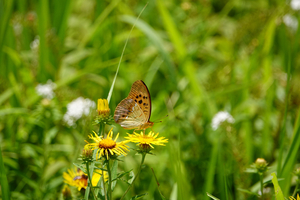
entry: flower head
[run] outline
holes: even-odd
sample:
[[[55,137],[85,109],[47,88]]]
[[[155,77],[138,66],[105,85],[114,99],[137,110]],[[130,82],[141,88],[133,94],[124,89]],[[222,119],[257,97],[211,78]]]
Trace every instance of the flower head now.
[[[97,106],[97,108],[98,114],[104,117],[108,117],[110,112],[109,106],[108,105],[108,101],[105,99],[98,99]]]
[[[290,5],[293,10],[300,10],[300,0],[291,0]]]
[[[233,124],[235,120],[234,119],[229,113],[225,111],[220,111],[222,112],[219,112],[213,117],[212,122],[212,126],[213,130],[217,130],[222,123],[226,121],[227,122]]]
[[[257,158],[255,162],[255,166],[258,172],[258,173],[262,173],[266,171],[267,170],[267,166],[268,164],[264,158]]]
[[[79,97],[71,102],[67,105],[67,111],[63,118],[64,121],[70,126],[74,126],[76,121],[82,117],[83,116],[88,116],[90,112],[91,109],[95,108],[95,102],[94,102],[87,98],[85,100],[83,97]]]
[[[38,84],[35,89],[37,94],[40,96],[45,97],[43,98],[52,99],[55,95],[54,91],[53,93],[54,88],[55,90],[56,84],[54,83],[49,79],[46,84]]]
[[[88,146],[90,145],[85,145],[85,146],[82,152],[82,157],[83,161],[87,162],[91,162],[93,159],[93,150]]]
[[[292,200],[300,200],[299,194],[297,194],[297,199],[293,198],[295,197],[290,196],[289,199]]]
[[[116,142],[118,138],[119,134],[119,132],[113,141],[113,132],[111,128],[106,138],[101,137],[103,136],[98,136],[94,131],[94,135],[92,134],[88,137],[96,142],[92,143],[87,144],[91,147],[92,150],[97,149],[96,159],[98,158],[105,157],[108,161],[109,157],[110,157],[118,155],[122,155],[126,156],[128,151],[128,146],[126,146],[126,143],[130,142],[128,141]]]
[[[158,138],[159,133],[156,133],[156,134],[152,131],[149,132],[148,135],[145,135],[142,130],[140,134],[134,132],[133,134],[129,134],[127,135],[129,136],[124,138],[129,140],[128,141],[135,143],[139,143],[136,145],[139,146],[141,151],[144,152],[148,153],[152,149],[154,149],[153,145],[156,145],[165,146],[165,143],[169,142],[167,141],[169,140],[164,137],[162,137]]]
[[[77,169],[76,168],[72,170],[68,169],[68,173],[64,172],[63,174],[64,182],[71,186],[77,187],[79,192],[81,189],[85,189],[87,186],[87,182],[88,178],[81,169]]]
[[[298,22],[297,18],[289,14],[287,14],[283,16],[283,20],[284,24],[288,27],[293,31],[296,32],[298,28]]]
[[[88,177],[82,170],[74,168],[73,170],[68,169],[68,173],[64,172],[63,174],[64,182],[71,186],[77,187],[79,192],[82,189],[86,189],[86,188],[88,184]],[[92,185],[96,187],[102,175],[102,171],[98,169],[95,169],[93,174],[92,181]],[[104,173],[104,179],[107,180],[108,178],[106,173]]]
[[[64,200],[71,200],[72,198],[71,192],[70,188],[66,185],[64,185],[64,187],[62,191],[63,197]]]

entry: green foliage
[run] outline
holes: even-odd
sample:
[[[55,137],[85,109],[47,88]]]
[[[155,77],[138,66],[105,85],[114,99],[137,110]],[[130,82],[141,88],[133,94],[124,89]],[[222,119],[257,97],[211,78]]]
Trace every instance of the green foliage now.
[[[99,1],[69,0],[21,1],[6,0],[0,2],[0,139],[1,146],[0,169],[1,196],[4,199],[38,199],[60,199],[64,182],[62,174],[75,165],[86,171],[78,158],[90,133],[99,129],[93,122],[96,111],[75,120],[74,126],[69,126],[64,119],[69,103],[81,96],[95,102],[100,98],[108,97],[112,116],[117,104],[128,95],[132,83],[137,80],[144,80],[150,90],[152,102],[151,122],[168,115],[161,123],[155,123],[153,130],[170,139],[165,148],[155,147],[153,154],[147,156],[142,170],[125,199],[218,199],[257,199],[261,189],[259,175],[244,171],[258,158],[263,158],[270,164],[263,181],[265,199],[275,194],[278,199],[298,193],[297,177],[292,173],[300,161],[298,150],[300,145],[299,117],[300,93],[300,50],[300,28],[288,25],[284,20],[289,14],[299,25],[300,12],[291,8],[288,1],[158,1],[150,1],[142,14],[137,18],[146,5],[146,1]],[[128,155],[111,164],[113,199],[120,198],[131,182],[135,179],[141,156],[134,156],[133,149]],[[236,121],[232,124],[224,125],[215,130],[211,126],[214,115],[220,111],[228,111]],[[54,97],[47,100],[36,93],[36,85],[45,83],[50,79],[56,84]],[[113,123],[114,131],[124,137],[128,131]],[[104,200],[103,182],[101,178],[95,191],[100,191]],[[277,172],[279,183],[270,181],[272,172]],[[72,188],[73,197],[83,198],[83,194]],[[102,166],[90,165],[90,173]],[[110,129],[106,124],[106,131],[102,126],[100,132],[106,132]],[[157,179],[151,173],[150,166],[154,169]],[[93,197],[87,192],[86,199]],[[277,192],[280,186],[282,193]]]

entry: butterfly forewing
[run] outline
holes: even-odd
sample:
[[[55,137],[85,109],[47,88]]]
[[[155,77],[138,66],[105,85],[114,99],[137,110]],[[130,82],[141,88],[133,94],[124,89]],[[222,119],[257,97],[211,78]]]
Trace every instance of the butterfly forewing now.
[[[150,94],[147,87],[143,81],[139,80],[137,81],[135,81],[132,86],[129,94],[127,98],[128,99],[133,99],[140,107],[145,115],[146,119],[146,121],[148,121],[150,120],[151,110],[151,99]]]
[[[127,98],[121,101],[118,105],[115,111],[114,118],[115,122],[121,125],[123,128],[128,129],[145,129],[151,127],[152,127],[153,123],[149,121],[151,113],[151,101],[149,92],[147,87],[143,81],[139,80],[135,82],[134,82],[132,86],[129,94]]]

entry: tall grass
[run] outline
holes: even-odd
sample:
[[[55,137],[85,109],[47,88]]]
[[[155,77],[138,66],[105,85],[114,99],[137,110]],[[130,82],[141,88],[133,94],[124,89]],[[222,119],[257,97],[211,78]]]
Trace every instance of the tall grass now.
[[[70,128],[62,121],[67,104],[79,96],[96,100],[107,96],[117,68],[124,44],[133,24],[135,24],[129,39],[110,101],[110,107],[114,108],[128,93],[133,81],[143,79],[149,87],[153,106],[151,120],[156,120],[168,114],[162,123],[155,123],[153,130],[170,139],[166,149],[155,148],[155,156],[148,157],[137,184],[129,194],[133,195],[149,192],[145,199],[161,199],[151,168],[155,171],[160,191],[167,199],[209,199],[207,192],[220,199],[258,199],[259,177],[244,171],[259,157],[265,158],[271,167],[265,175],[265,187],[271,187],[270,193],[274,194],[270,173],[276,172],[283,194],[286,198],[294,192],[296,182],[293,172],[299,161],[299,107],[300,103],[299,88],[299,28],[293,29],[283,23],[283,16],[290,13],[299,23],[300,13],[292,9],[285,1],[258,1],[254,2],[222,1],[177,2],[173,1],[151,1],[139,19],[138,15],[147,2],[139,1],[57,1],[19,1],[7,0],[0,3],[0,136],[2,155],[0,159],[1,198],[6,200],[10,194],[13,199],[60,199],[63,183],[62,173],[76,162],[86,137],[94,128],[89,117],[78,120],[76,128]],[[236,119],[230,131],[219,129],[215,131],[210,127],[213,115],[222,110],[228,111]],[[39,83],[44,84],[49,79],[56,83],[55,98],[45,107],[40,96],[36,95],[35,88]],[[129,156],[123,161],[130,164],[124,167],[119,166],[118,171],[127,171],[138,166],[138,159]],[[127,187],[126,183],[117,186],[116,197],[120,196]],[[114,129],[124,136],[127,131],[116,125]],[[38,37],[39,46],[34,49],[33,42]]]

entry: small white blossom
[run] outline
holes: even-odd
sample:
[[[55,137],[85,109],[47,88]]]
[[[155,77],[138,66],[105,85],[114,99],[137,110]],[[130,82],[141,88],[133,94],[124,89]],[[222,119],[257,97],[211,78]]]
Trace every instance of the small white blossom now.
[[[40,43],[40,39],[39,36],[36,36],[34,40],[31,42],[30,47],[32,51],[37,51],[39,48]]]
[[[74,126],[76,121],[82,117],[83,115],[88,116],[90,112],[90,110],[96,108],[96,103],[87,98],[85,100],[83,97],[79,97],[71,102],[67,105],[67,111],[63,118],[67,125],[72,126]]]
[[[283,16],[283,21],[286,26],[290,28],[294,31],[297,31],[298,27],[298,22],[297,18],[289,14],[287,14]]]
[[[52,99],[55,95],[56,94],[52,91],[55,89],[56,85],[55,83],[54,83],[49,79],[46,84],[38,84],[35,89],[37,94],[43,97],[48,99]]]
[[[291,1],[290,5],[293,10],[300,10],[300,0],[291,0]]]
[[[220,125],[224,122],[227,121],[229,123],[234,123],[235,120],[234,119],[228,112],[224,111],[221,111],[216,114],[215,115],[212,120],[212,128],[213,130],[217,130]]]

